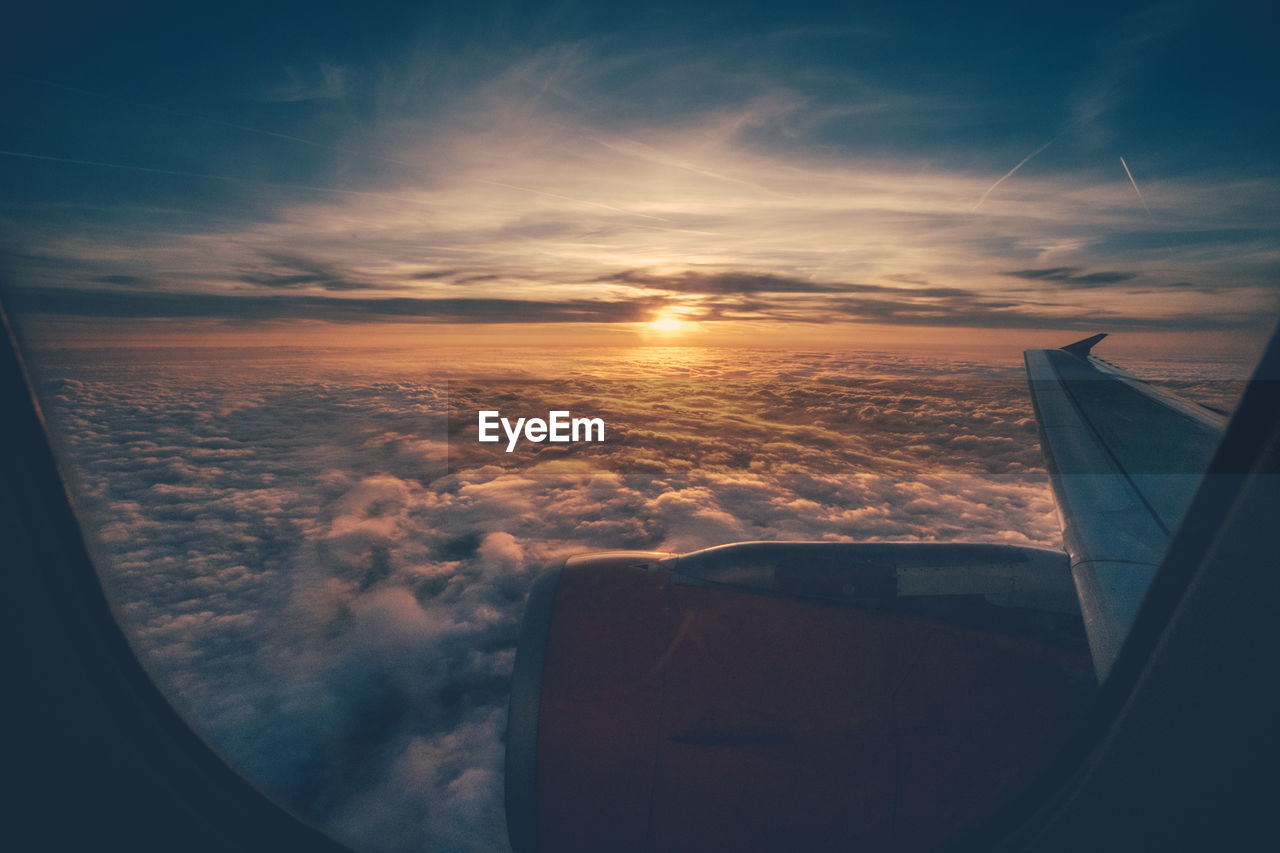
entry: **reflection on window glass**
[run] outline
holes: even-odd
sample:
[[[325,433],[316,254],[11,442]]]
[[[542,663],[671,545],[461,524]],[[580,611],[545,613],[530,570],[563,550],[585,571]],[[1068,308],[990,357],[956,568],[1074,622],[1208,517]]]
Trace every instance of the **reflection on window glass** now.
[[[1194,2],[1161,12],[1125,5],[1018,15],[929,4],[916,8],[745,11],[736,4],[701,3],[677,16],[656,9],[544,8],[354,15],[310,8],[233,23],[186,12],[126,11],[32,20],[22,43],[6,44],[0,148],[6,293],[108,590],[139,655],[175,704],[246,776],[303,816],[360,850],[497,850],[507,845],[502,793],[507,699],[524,602],[537,575],[575,553],[627,549],[683,553],[739,541],[962,542],[1063,548],[1020,353],[1110,331],[1095,353],[1196,403],[1229,413],[1279,309],[1274,279],[1274,135],[1253,118],[1269,97],[1265,29]],[[551,442],[516,424],[561,411],[604,422],[603,441]],[[746,563],[726,584],[778,589],[774,568]],[[481,411],[508,419],[492,444],[475,440]]]

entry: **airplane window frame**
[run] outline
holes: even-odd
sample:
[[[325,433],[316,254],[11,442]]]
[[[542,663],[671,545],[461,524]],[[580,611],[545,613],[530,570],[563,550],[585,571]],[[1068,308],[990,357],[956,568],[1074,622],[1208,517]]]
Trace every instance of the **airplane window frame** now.
[[[16,781],[6,820],[6,836],[32,842],[30,849],[87,849],[108,840],[132,850],[289,850],[342,851],[347,849],[285,810],[241,776],[188,724],[146,672],[113,615],[49,440],[47,428],[8,316],[0,302],[0,398],[8,440],[0,459],[0,527],[10,584],[0,615],[0,638],[9,654],[10,711],[16,716],[5,757],[10,778]]]

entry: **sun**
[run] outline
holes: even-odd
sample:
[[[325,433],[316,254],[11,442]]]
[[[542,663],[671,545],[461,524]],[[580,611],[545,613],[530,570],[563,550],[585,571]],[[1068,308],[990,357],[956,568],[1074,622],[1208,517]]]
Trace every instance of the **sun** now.
[[[680,315],[670,310],[664,310],[653,320],[647,324],[650,330],[664,335],[674,335],[689,330],[694,324],[689,321],[682,319]]]

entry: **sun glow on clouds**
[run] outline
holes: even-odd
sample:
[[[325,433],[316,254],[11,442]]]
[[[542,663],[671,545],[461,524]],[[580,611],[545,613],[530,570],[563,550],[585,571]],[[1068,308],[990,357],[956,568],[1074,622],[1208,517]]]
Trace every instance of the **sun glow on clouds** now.
[[[669,337],[683,334],[696,328],[696,324],[684,318],[684,313],[679,309],[664,309],[656,318],[648,322],[647,328],[660,335]]]

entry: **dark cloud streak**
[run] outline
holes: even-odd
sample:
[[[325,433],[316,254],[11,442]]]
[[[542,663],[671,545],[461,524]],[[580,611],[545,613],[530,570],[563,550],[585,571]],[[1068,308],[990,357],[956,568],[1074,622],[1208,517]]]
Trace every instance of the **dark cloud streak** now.
[[[637,270],[630,270],[603,277],[599,281],[620,283],[677,293],[696,294],[723,294],[881,292],[895,289],[875,285],[823,283],[779,275],[741,272],[704,273],[691,271],[673,275],[660,275]]]
[[[191,319],[204,318],[269,321],[303,319],[348,322],[364,320],[405,318],[431,322],[488,323],[640,322],[650,319],[663,302],[660,298],[622,301],[587,299],[551,301],[514,299],[389,297],[385,298],[346,298],[303,295],[295,296],[188,293],[126,293],[111,291],[15,288],[7,297],[16,310],[24,313],[105,318],[152,318]]]
[[[272,322],[315,320],[339,323],[375,320],[400,320],[430,323],[640,323],[652,320],[671,300],[665,297],[540,300],[489,298],[345,297],[190,293],[17,288],[6,295],[14,311],[29,314],[127,319],[213,319]],[[825,292],[773,294],[773,299],[710,295],[685,308],[687,319],[703,322],[732,321],[827,324],[835,322],[862,322],[892,325],[1008,329],[1094,329],[1099,326],[1114,330],[1218,330],[1256,327],[1259,317],[1241,312],[1209,315],[1187,312],[1156,316],[1113,312],[1102,309],[1066,312],[1051,304],[986,297],[971,291],[934,287],[923,291],[883,288],[883,296],[850,296]]]
[[[1094,288],[1128,281],[1138,277],[1138,273],[1111,270],[1080,274],[1079,267],[1054,267],[1052,268],[1025,269],[1002,272],[1003,275],[1030,280],[1054,281],[1076,288]]]
[[[649,273],[642,270],[630,270],[603,277],[597,281],[614,282],[676,293],[717,295],[752,294],[833,294],[872,293],[914,297],[945,298],[972,295],[969,290],[947,287],[901,287],[849,282],[825,282],[791,276],[734,271],[707,273],[692,271],[667,275]]]
[[[319,287],[331,291],[345,291],[375,289],[384,286],[354,280],[348,273],[333,266],[307,258],[284,255],[271,255],[267,257],[278,268],[288,272],[276,272],[266,271],[242,274],[238,280],[242,282],[270,288]]]

